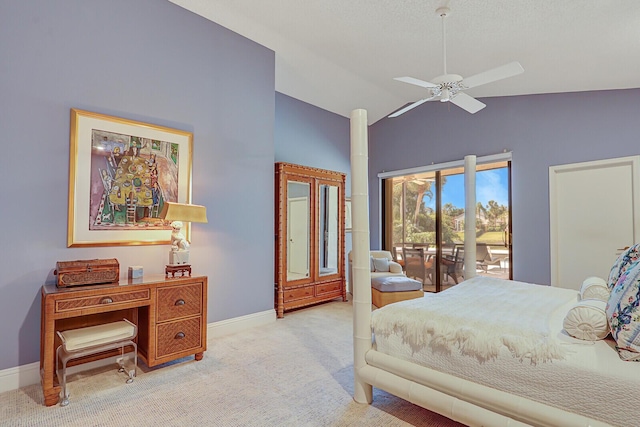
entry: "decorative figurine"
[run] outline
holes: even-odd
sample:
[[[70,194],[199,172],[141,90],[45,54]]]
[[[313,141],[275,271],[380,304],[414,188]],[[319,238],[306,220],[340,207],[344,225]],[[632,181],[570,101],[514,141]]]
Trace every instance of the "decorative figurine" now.
[[[189,243],[181,232],[183,225],[182,221],[173,221],[171,224],[172,229],[171,238],[170,261],[170,265],[189,264]]]

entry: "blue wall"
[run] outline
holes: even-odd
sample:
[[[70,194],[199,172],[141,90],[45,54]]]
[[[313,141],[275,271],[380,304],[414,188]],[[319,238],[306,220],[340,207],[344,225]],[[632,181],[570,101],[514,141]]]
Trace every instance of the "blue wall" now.
[[[347,196],[350,192],[350,126],[349,119],[279,93],[276,93],[276,100],[275,141],[276,139],[275,156],[276,161],[295,163],[304,162],[303,165],[347,173]]]
[[[143,265],[145,273],[163,273],[168,257],[168,246],[66,248],[69,165],[69,130],[70,108],[78,108],[191,131],[194,135],[193,180],[193,202],[207,206],[209,223],[193,225],[191,261],[196,275],[209,275],[208,321],[210,322],[273,309],[273,182],[275,101],[274,92],[274,52],[164,0],[34,0],[26,1],[0,0],[0,168],[4,180],[0,190],[3,229],[2,270],[0,285],[0,370],[39,360],[40,290],[43,283],[54,283],[55,261],[114,257],[119,260],[122,274],[131,265]]]
[[[500,153],[504,150],[513,152],[512,170],[513,256],[514,280],[550,284],[549,166],[640,154],[640,119],[640,89],[489,98],[482,99],[488,106],[473,116],[453,105],[440,103],[427,103],[397,118],[378,121],[369,128],[370,175],[372,247],[380,242],[378,210],[379,199],[377,173],[458,160],[469,154],[482,156]],[[594,209],[610,209],[616,207],[594,206]]]

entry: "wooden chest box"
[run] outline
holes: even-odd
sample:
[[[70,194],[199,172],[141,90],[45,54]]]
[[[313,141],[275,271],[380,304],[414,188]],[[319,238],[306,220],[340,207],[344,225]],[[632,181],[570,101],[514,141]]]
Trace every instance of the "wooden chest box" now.
[[[118,282],[120,274],[119,269],[119,263],[117,259],[107,259],[79,260],[71,261],[58,261],[54,272],[57,276],[57,287],[68,287],[82,285],[98,284]]]

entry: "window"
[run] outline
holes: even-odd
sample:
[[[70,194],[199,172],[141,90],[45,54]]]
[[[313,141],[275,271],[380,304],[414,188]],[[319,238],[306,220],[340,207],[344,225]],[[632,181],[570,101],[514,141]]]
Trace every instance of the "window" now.
[[[437,292],[464,280],[464,244],[465,238],[464,221],[465,207],[464,166],[450,166],[417,173],[403,174],[383,179],[383,225],[384,247],[390,249],[396,258],[403,266],[407,275],[421,281],[425,291]],[[476,274],[505,278],[511,278],[510,247],[510,160],[478,164],[476,171]]]

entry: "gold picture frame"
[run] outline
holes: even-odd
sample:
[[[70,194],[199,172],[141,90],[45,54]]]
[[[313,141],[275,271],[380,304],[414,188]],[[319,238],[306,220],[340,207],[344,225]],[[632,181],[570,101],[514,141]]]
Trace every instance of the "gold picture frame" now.
[[[70,157],[67,247],[120,246],[170,244],[170,227],[158,217],[165,201],[184,203],[191,203],[191,180],[193,133],[185,131],[77,109],[71,109],[70,136]],[[189,223],[182,230],[189,241],[190,230]]]

